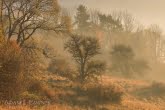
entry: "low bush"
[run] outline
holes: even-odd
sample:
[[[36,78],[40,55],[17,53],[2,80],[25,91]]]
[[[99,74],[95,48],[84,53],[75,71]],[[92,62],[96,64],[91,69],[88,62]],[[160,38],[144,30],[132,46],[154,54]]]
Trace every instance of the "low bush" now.
[[[99,85],[101,86],[96,85],[98,86],[91,86],[86,88],[86,93],[90,100],[91,98],[91,100],[96,102],[99,103],[120,103],[122,101],[122,97],[124,93],[124,91],[119,87],[115,85],[103,86]]]
[[[143,98],[150,99],[150,100],[154,98],[154,100],[158,99],[159,98],[163,98],[164,100],[165,96],[165,84],[161,82],[153,82],[152,84],[139,90],[140,91],[135,92],[137,95],[138,96],[141,98]]]
[[[52,73],[60,76],[65,77],[71,80],[74,80],[76,76],[76,73],[73,67],[71,66],[70,65],[65,59],[61,58],[55,58],[57,59],[53,59],[50,63],[48,69],[48,71]]]
[[[153,82],[151,86],[152,91],[153,95],[158,95],[156,96],[160,95],[158,96],[165,95],[165,84],[160,82]]]
[[[51,88],[47,86],[47,85],[42,82],[38,81],[32,81],[30,84],[29,88],[28,86],[28,92],[34,94],[36,94],[40,96],[44,99],[54,99],[55,95],[55,91]]]

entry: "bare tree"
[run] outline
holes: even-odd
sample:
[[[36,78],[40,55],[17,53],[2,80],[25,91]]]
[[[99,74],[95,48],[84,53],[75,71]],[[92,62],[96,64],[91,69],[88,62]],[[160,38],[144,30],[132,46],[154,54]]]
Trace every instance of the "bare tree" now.
[[[8,41],[14,37],[19,45],[23,45],[25,41],[32,37],[32,36],[36,31],[40,29],[47,30],[51,30],[57,32],[64,31],[68,30],[66,29],[66,25],[61,23],[62,18],[60,16],[60,8],[57,2],[57,0],[3,0],[3,22],[7,21],[6,22],[6,26],[4,27],[6,38],[7,36]]]
[[[151,53],[150,54],[152,58],[152,60],[156,61],[160,56],[162,47],[161,48],[162,44],[161,45],[162,41],[162,38],[163,40],[162,35],[162,31],[158,25],[152,24],[147,30],[148,42],[148,46]]]
[[[122,24],[122,25],[125,32],[132,32],[135,28],[136,26],[135,25],[137,21],[136,20],[134,16],[126,10],[124,11],[113,11],[112,14],[113,19],[117,20],[123,23]]]
[[[72,35],[70,40],[65,44],[65,50],[66,48],[68,52],[72,54],[72,56],[77,63],[80,69],[80,75],[79,75],[81,79],[81,82],[84,82],[89,76],[90,78],[90,75],[94,73],[95,74],[98,72],[93,72],[95,71],[91,69],[96,69],[96,68],[100,70],[105,66],[101,66],[104,64],[91,62],[92,58],[96,56],[96,55],[100,53],[100,47],[99,43],[96,38],[80,36],[78,35]]]
[[[98,25],[99,23],[99,13],[101,13],[97,10],[95,9],[91,9],[89,10],[90,18],[91,23]]]
[[[131,14],[126,11],[125,11],[123,12],[122,13],[122,19],[124,27],[124,30],[127,32],[132,32],[134,30],[135,26],[134,22],[135,24],[135,19]]]

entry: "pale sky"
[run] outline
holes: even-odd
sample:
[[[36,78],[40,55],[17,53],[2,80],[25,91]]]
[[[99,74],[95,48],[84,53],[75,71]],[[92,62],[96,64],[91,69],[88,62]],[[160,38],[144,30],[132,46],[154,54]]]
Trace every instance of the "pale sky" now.
[[[87,6],[89,8],[96,9],[106,13],[109,13],[113,11],[114,10],[126,10],[135,16],[138,21],[142,24],[144,24],[147,26],[151,24],[158,24],[163,30],[165,34],[165,0],[59,0],[61,5],[69,10],[74,10],[79,4],[83,4]]]

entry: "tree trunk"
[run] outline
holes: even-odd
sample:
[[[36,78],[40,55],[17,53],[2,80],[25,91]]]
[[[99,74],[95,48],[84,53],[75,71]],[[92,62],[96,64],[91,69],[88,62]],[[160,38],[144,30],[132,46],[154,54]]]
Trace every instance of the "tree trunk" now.
[[[83,83],[85,79],[85,69],[84,71],[85,67],[85,63],[82,62],[81,65],[81,72],[80,76],[81,80],[81,83]]]
[[[2,40],[3,36],[3,27],[2,14],[2,7],[3,3],[2,0],[0,0],[0,40]]]

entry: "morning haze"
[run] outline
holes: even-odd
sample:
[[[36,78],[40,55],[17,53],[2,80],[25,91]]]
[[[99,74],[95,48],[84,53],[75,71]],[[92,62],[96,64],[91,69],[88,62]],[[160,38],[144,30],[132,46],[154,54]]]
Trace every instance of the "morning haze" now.
[[[165,15],[164,13],[165,9],[165,5],[164,7],[165,1],[163,0],[60,0],[61,4],[66,8],[67,6],[69,9],[73,9],[76,8],[79,4],[83,4],[93,9],[101,10],[102,12],[107,13],[108,13],[114,10],[126,10],[135,16],[137,20],[141,23],[146,25],[147,26],[153,24],[158,24],[163,30],[165,33]]]
[[[0,0],[0,110],[76,110],[165,110],[165,19],[164,8],[165,0]]]

